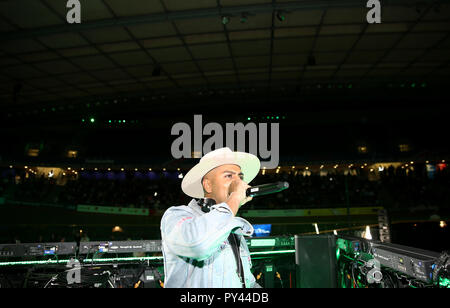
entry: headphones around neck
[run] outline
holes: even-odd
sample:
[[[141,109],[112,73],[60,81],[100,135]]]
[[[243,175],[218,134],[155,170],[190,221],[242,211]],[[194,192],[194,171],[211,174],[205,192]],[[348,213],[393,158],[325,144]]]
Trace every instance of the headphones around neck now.
[[[214,199],[208,198],[199,198],[201,199],[196,199],[197,203],[201,208],[202,211],[206,213],[207,213],[210,211],[210,207],[216,204],[216,202]]]

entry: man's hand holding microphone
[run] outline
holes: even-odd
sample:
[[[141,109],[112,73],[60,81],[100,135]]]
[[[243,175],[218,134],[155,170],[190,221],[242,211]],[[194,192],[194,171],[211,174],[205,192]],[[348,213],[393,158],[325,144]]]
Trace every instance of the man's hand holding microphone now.
[[[246,203],[252,200],[252,197],[247,197],[246,193],[247,189],[251,187],[249,185],[239,178],[237,178],[230,183],[228,191],[228,198],[226,202],[229,206],[233,212],[234,215],[236,215],[240,207]]]

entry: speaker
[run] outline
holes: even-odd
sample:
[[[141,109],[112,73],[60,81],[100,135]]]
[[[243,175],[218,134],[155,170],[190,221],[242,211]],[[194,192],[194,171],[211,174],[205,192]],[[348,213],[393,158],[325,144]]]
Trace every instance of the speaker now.
[[[295,252],[296,274],[296,288],[337,288],[336,256],[336,239],[334,235],[307,235],[303,236],[295,235]]]

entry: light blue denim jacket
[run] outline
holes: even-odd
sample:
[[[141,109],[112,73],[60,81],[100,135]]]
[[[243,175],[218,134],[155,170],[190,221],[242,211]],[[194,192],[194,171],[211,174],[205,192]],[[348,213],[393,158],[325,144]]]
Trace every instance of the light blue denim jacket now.
[[[227,239],[231,231],[240,235],[240,253],[244,271],[246,288],[259,287],[250,269],[252,265],[250,254],[244,235],[251,236],[254,230],[252,225],[243,218],[235,217],[227,204],[223,203],[213,205],[208,213],[203,212],[194,198],[187,206],[173,206],[166,210],[161,220],[162,249],[164,260],[164,286],[168,288],[238,288],[242,287],[237,271],[236,261],[232,249]]]

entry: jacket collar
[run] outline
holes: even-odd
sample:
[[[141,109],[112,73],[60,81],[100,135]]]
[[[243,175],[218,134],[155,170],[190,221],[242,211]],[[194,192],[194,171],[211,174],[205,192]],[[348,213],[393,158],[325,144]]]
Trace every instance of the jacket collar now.
[[[237,219],[241,224],[241,228],[239,228],[233,231],[233,232],[237,234],[241,234],[245,236],[250,236],[253,234],[254,230],[253,226],[246,220],[244,218],[240,217],[235,217],[232,219]],[[199,215],[203,215],[205,214],[201,209],[196,200],[197,199],[192,199],[189,203],[188,205],[193,211]]]

